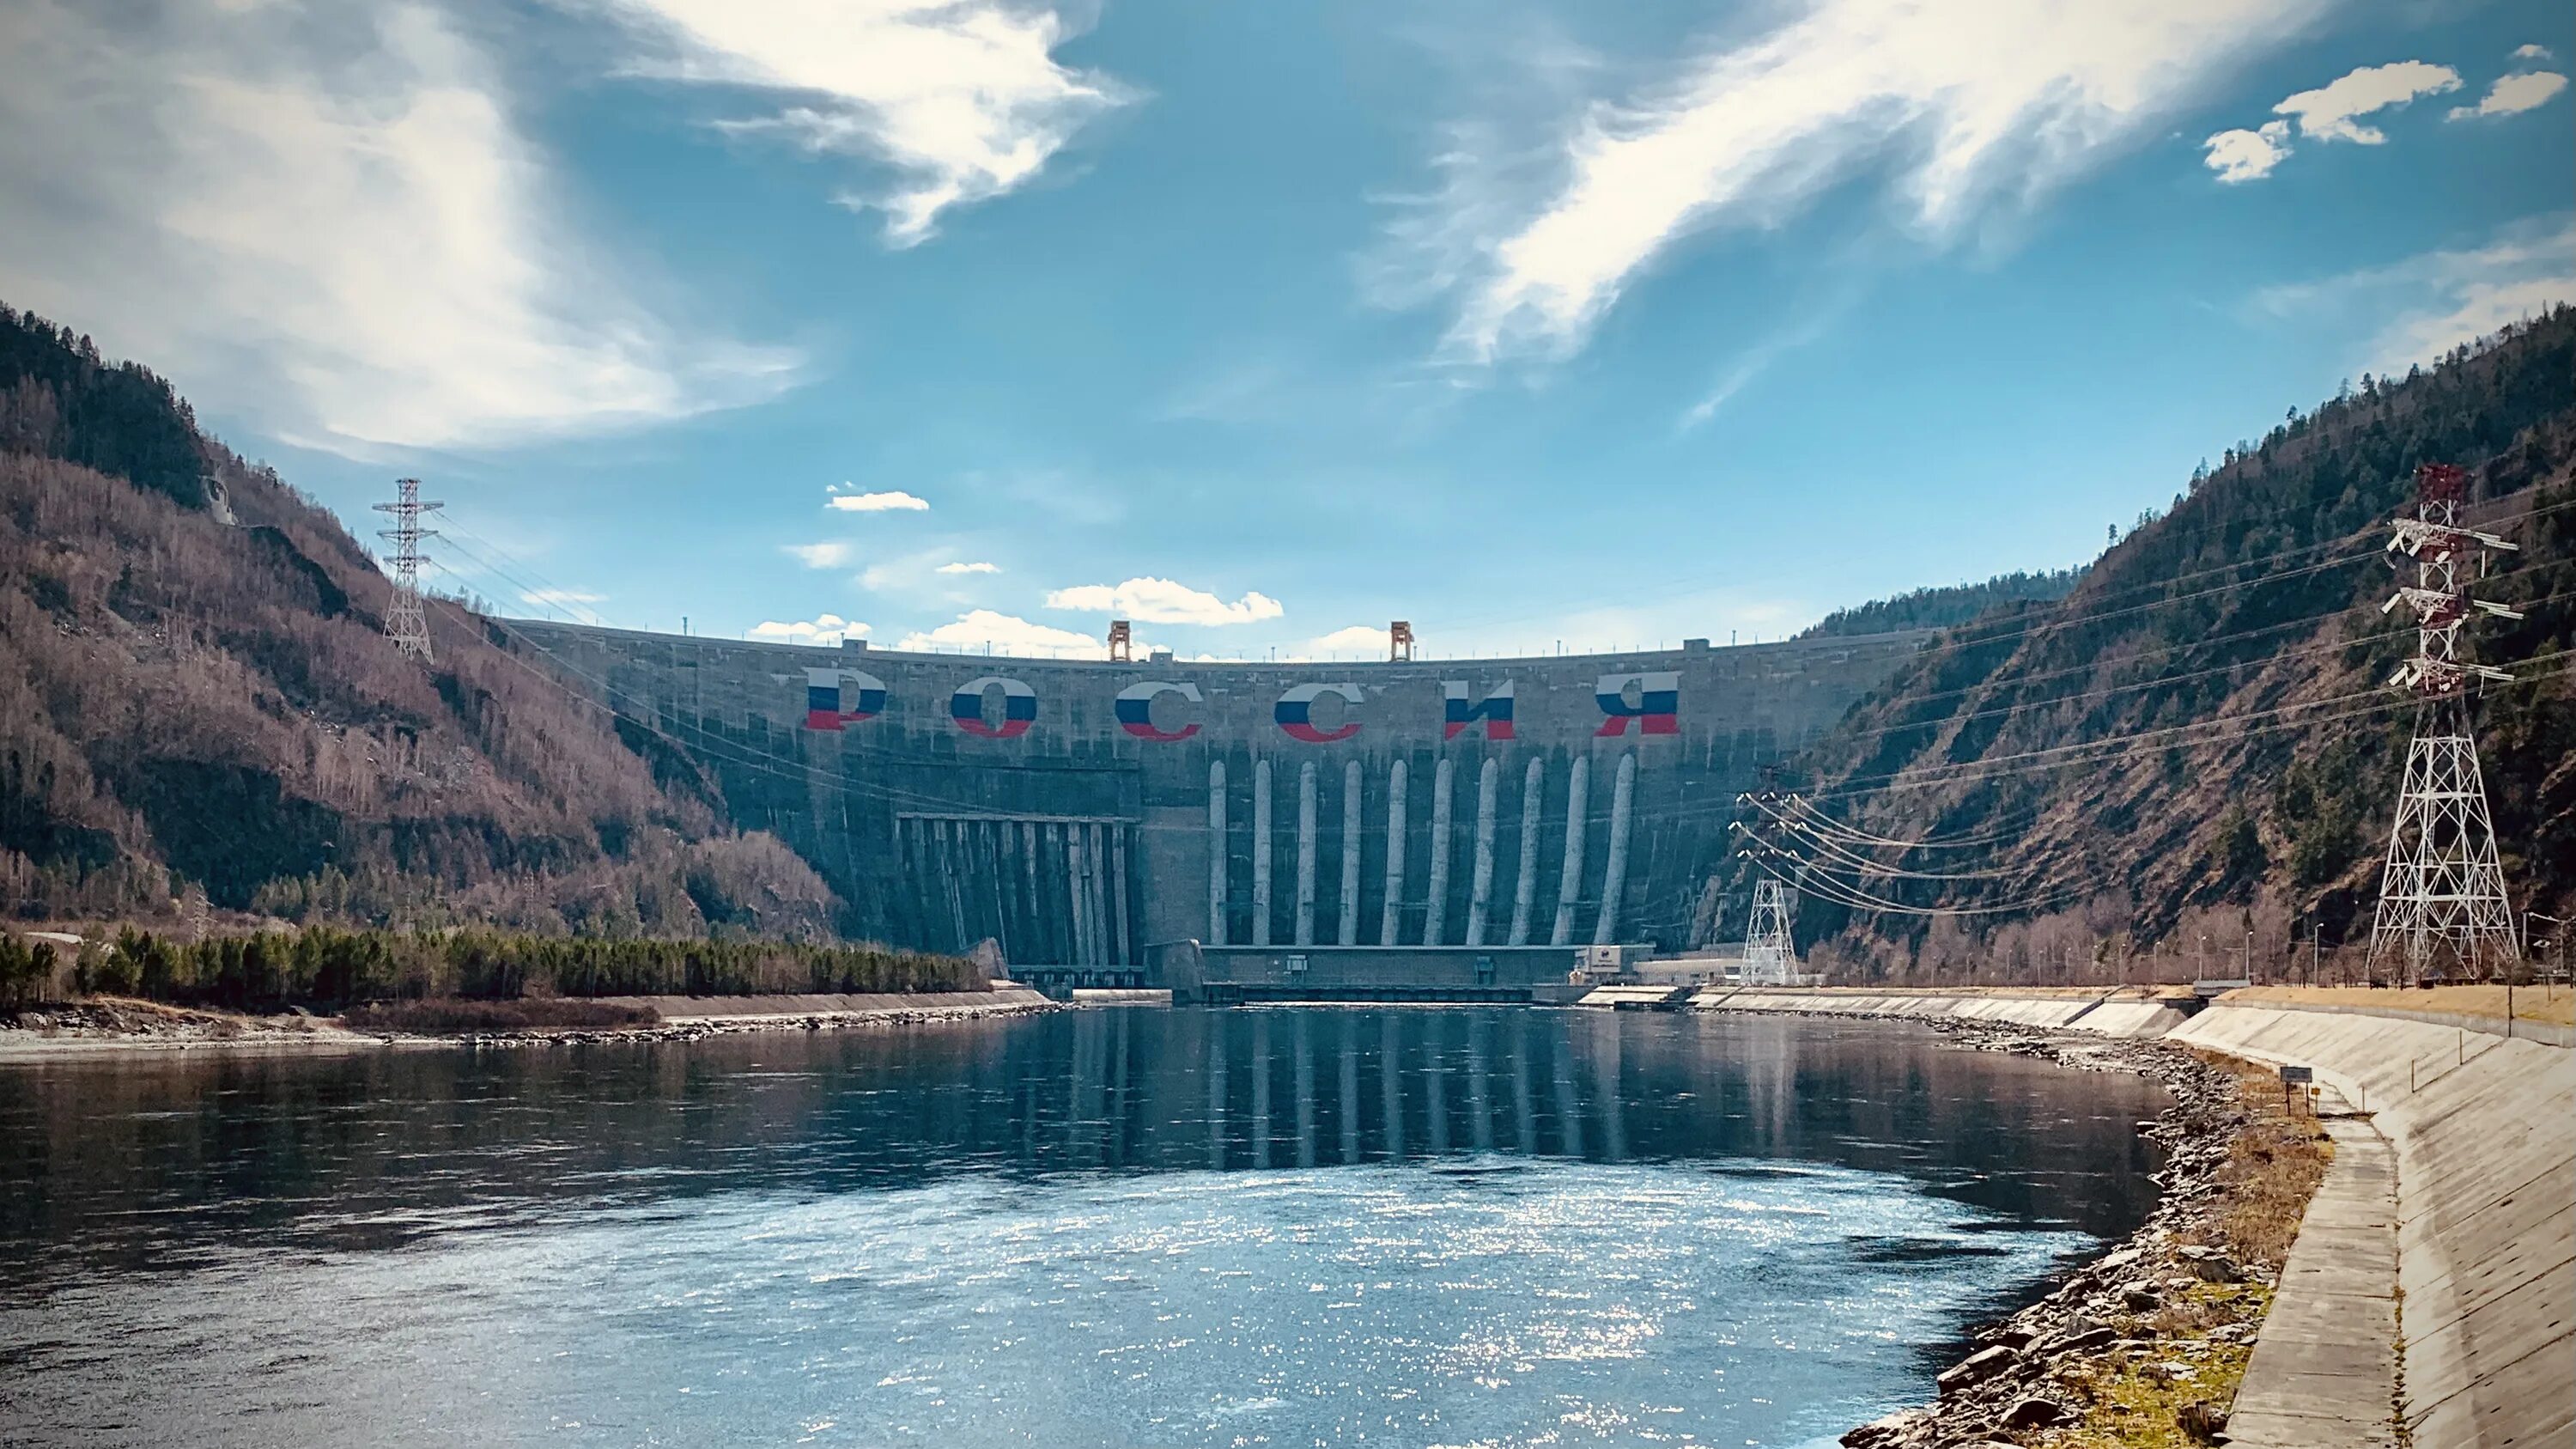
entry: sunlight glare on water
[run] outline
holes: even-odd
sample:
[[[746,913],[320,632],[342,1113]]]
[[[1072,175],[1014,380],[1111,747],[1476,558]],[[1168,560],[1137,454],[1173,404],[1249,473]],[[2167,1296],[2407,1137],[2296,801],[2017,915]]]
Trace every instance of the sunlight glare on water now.
[[[999,1054],[957,1053],[962,1034],[799,1039],[692,1054],[670,1079],[672,1047],[602,1059],[531,1094],[527,1054],[399,1069],[410,1104],[320,1108],[321,1062],[270,1063],[221,1097],[259,1131],[269,1189],[295,1187],[279,1153],[314,1179],[245,1210],[140,1172],[97,1182],[66,1169],[51,1188],[125,1202],[135,1257],[94,1256],[86,1272],[10,1249],[11,1415],[40,1441],[309,1445],[445,1438],[578,1444],[1304,1445],[1813,1444],[1926,1391],[1937,1351],[2137,1209],[2128,1121],[2154,1104],[2135,1079],[2086,1079],[1825,1026],[1748,1036],[1619,1023],[1616,1070],[1600,1071],[1613,1040],[1550,1018],[1349,1014],[1358,1030],[1252,1030],[1239,1012],[1028,1022],[984,1034]],[[1938,1083],[2040,1124],[2061,1161],[1853,1127],[1831,1093],[1926,1094]],[[441,1148],[415,1115],[424,1097],[494,1103],[523,1096],[523,1120]],[[1748,1060],[1781,1056],[1812,1095],[1765,1105],[1741,1090]],[[174,1148],[182,1118],[126,1119],[144,1152]],[[1125,1160],[1077,1167],[1049,1157],[1086,1132]],[[2046,1214],[2031,1209],[2086,1171],[2112,1185]],[[1590,1152],[1572,1153],[1555,1102],[1591,1119]],[[1331,1165],[1246,1167],[1254,1155],[1301,1161],[1300,1125]],[[944,1123],[931,1104],[960,1086],[982,1110]],[[1397,1156],[1381,1112],[1391,1099],[1417,1147]],[[1423,1156],[1435,1111],[1456,1152]],[[1464,1144],[1520,1141],[1519,1102],[1532,1155]]]

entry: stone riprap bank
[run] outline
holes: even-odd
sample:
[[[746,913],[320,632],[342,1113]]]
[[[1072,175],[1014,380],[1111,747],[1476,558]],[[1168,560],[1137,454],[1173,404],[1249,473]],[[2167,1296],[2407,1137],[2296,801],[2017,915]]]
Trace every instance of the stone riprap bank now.
[[[1152,945],[1525,945],[1648,942],[1673,950],[1703,944],[1721,929],[1706,884],[1728,857],[1735,795],[1759,782],[1759,768],[1818,736],[1922,644],[1916,634],[1587,656],[1365,664],[1044,661],[741,642],[518,621],[510,625],[562,679],[666,737],[719,780],[737,825],[775,832],[808,859],[853,908],[853,930],[906,946],[955,951],[991,937],[1015,963],[1141,965]]]
[[[2379,1014],[2224,998],[2191,1016],[2154,1002],[1903,992],[1714,992],[1714,1010],[1811,1012],[1924,1020],[1973,1020],[2161,1039],[2265,1063],[2304,1066],[2361,1118],[2337,1124],[2338,1158],[2294,1250],[2227,1425],[2232,1442],[2254,1449],[2554,1449],[2576,1444],[2576,1050],[2502,1035],[2500,1020],[2476,1031]]]

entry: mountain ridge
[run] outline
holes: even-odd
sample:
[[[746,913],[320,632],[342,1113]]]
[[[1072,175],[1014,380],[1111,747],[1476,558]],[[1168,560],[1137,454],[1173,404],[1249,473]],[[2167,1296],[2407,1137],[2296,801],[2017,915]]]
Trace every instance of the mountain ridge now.
[[[1854,885],[1904,908],[1883,912],[1812,898],[1801,907],[1800,937],[1825,962],[1859,979],[1906,979],[1981,966],[2020,979],[2072,978],[2066,964],[2212,936],[2284,960],[2292,937],[2318,936],[2317,952],[2364,937],[2413,711],[2380,684],[2414,644],[2411,621],[2379,613],[2395,581],[2378,562],[2388,519],[2409,502],[2417,464],[2455,461],[2473,468],[2472,513],[2522,543],[2478,593],[2526,611],[2522,621],[2483,620],[2470,631],[2483,658],[2545,660],[2536,679],[2487,691],[2477,704],[2491,802],[2516,899],[2548,914],[2567,914],[2576,863],[2576,711],[2563,655],[2576,641],[2576,402],[2576,311],[2562,307],[2390,384],[2376,380],[2227,453],[2166,511],[2113,545],[2059,605],[2010,605],[1950,631],[1800,758],[1790,774],[1819,804],[1870,833],[1898,840],[2004,835],[2003,841],[1940,852],[1940,868],[1881,852],[1818,883],[1823,892],[1855,897]],[[1885,872],[1961,873],[1970,866],[2001,875],[1943,882]]]
[[[473,616],[441,600],[428,607],[438,659],[424,668],[386,647],[380,611],[390,587],[354,536],[312,500],[203,435],[170,385],[134,363],[106,364],[85,337],[0,308],[0,894],[21,918],[334,918],[388,925],[490,924],[591,934],[830,936],[844,905],[775,838],[727,829],[703,783],[644,756],[593,706],[514,655]]]

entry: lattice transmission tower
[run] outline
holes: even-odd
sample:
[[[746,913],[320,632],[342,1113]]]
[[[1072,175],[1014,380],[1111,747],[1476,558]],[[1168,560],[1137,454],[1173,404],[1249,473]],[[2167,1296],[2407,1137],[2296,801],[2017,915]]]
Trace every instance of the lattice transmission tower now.
[[[2406,981],[2480,976],[2516,962],[2520,954],[2469,718],[2467,695],[2473,681],[2510,682],[2514,676],[2465,657],[2461,628],[2476,613],[2519,620],[2520,612],[2469,596],[2469,583],[2483,575],[2487,552],[2517,547],[2501,538],[2464,527],[2458,522],[2468,478],[2456,465],[2428,464],[2418,469],[2416,509],[2396,520],[2388,550],[2413,560],[2416,581],[2394,592],[2381,612],[2405,606],[2419,619],[2419,650],[2390,677],[2389,685],[2414,692],[2419,702],[2372,930],[2369,963],[2375,979],[2383,961],[2402,969]]]
[[[1798,966],[1791,930],[1790,910],[1786,885],[1775,878],[1755,882],[1741,974],[1743,985],[1787,985],[1793,982]]]
[[[444,506],[442,502],[420,500],[418,479],[398,479],[398,496],[395,502],[372,505],[375,510],[392,514],[393,526],[379,531],[379,536],[394,543],[392,596],[385,618],[385,631],[398,650],[426,661],[432,659],[432,648],[418,582],[421,540],[437,536],[436,531],[422,528],[421,517]]]

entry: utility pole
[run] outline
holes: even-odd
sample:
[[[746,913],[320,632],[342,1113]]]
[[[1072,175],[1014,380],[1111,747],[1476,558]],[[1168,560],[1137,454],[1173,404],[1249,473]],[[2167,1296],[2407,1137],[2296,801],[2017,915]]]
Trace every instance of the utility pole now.
[[[2419,651],[2395,671],[2388,683],[2417,695],[2417,713],[2373,924],[2369,961],[2374,981],[2385,957],[2413,984],[2432,974],[2481,977],[2491,965],[2508,969],[2520,957],[2468,714],[2466,691],[2473,680],[2510,683],[2513,675],[2464,658],[2460,628],[2473,613],[2518,620],[2518,611],[2469,596],[2467,570],[2482,574],[2487,552],[2517,548],[2509,541],[2459,525],[2468,474],[2454,465],[2426,464],[2418,469],[2415,516],[2397,518],[2388,550],[2413,559],[2416,581],[2395,591],[2381,612],[2405,605],[2418,617]]]
[[[394,527],[379,530],[379,536],[394,543],[392,596],[385,618],[385,632],[398,650],[426,662],[432,660],[432,649],[418,583],[419,566],[424,559],[419,550],[421,540],[437,536],[436,531],[421,528],[421,517],[444,506],[442,502],[420,500],[418,479],[399,478],[396,502],[374,504],[372,509],[393,515]]]
[[[2564,947],[2565,926],[2569,923],[2564,919],[2526,909],[2524,913],[2524,954],[2532,959],[2544,984],[2545,999],[2554,996],[2554,978],[2546,966],[2547,956],[2533,949],[2531,923],[2535,920],[2549,920],[2554,926],[2552,945],[2559,960],[2559,974],[2564,974],[2566,967]]]

